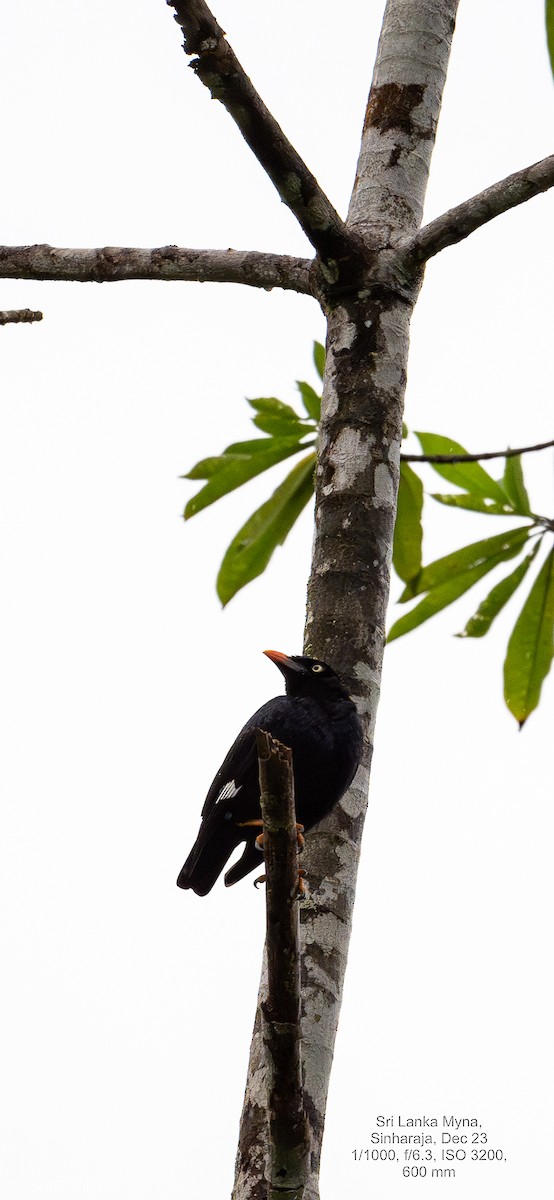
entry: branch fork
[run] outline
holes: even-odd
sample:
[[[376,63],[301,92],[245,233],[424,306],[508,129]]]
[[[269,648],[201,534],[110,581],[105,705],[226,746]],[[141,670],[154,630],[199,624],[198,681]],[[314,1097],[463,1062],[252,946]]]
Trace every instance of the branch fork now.
[[[362,241],[344,222],[313,175],[264,103],[225,37],[224,32],[204,0],[167,0],[183,33],[185,53],[196,56],[189,64],[214,97],[221,102],[234,120],[242,135],[277,190],[281,199],[295,216],[320,259],[325,280],[333,284],[344,284],[358,276],[364,249]]]

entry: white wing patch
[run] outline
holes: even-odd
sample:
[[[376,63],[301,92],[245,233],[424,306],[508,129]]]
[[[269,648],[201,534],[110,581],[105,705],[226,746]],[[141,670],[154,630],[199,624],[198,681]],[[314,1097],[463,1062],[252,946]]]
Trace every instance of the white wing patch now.
[[[234,780],[231,780],[223,786],[218,795],[216,803],[219,803],[220,801],[233,799],[241,789],[242,785],[237,787]]]

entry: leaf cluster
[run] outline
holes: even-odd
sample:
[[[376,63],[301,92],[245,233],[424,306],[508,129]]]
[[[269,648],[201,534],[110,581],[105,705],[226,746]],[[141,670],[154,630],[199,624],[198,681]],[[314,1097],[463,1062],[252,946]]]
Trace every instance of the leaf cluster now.
[[[455,601],[496,567],[515,558],[519,560],[516,566],[496,584],[481,602],[457,637],[483,637],[526,576],[552,527],[551,521],[532,512],[524,479],[521,456],[506,456],[503,477],[495,481],[478,462],[448,463],[430,463],[437,473],[461,490],[455,493],[432,493],[432,498],[446,506],[492,515],[518,518],[524,522],[507,531],[467,545],[424,566],[422,562],[422,528],[423,488],[420,478],[407,463],[402,461],[392,564],[405,586],[398,602],[402,604],[417,600],[413,608],[393,624],[388,636],[389,642],[412,630]],[[552,662],[554,625],[554,550],[551,546],[529,592],[509,639],[504,665],[504,695],[507,706],[521,727],[538,704],[542,685]],[[464,455],[468,452],[454,440],[437,434],[417,433],[424,455]]]
[[[394,570],[405,585],[398,603],[417,602],[391,626],[388,637],[390,642],[411,631],[454,602],[496,568],[517,558],[516,566],[491,588],[457,637],[482,638],[524,580],[554,526],[550,520],[532,512],[520,455],[505,456],[503,478],[496,480],[476,461],[430,463],[435,471],[459,491],[432,493],[432,498],[446,507],[515,519],[519,522],[505,532],[478,540],[423,566],[423,481],[408,462],[401,462],[393,557]],[[277,546],[282,544],[313,493],[321,396],[306,381],[296,381],[304,412],[300,413],[274,396],[247,400],[254,412],[253,423],[263,436],[230,445],[222,454],[199,461],[184,478],[205,481],[203,487],[189,500],[184,513],[186,520],[244,483],[293,455],[304,454],[267,500],[247,519],[226,550],[217,578],[217,594],[224,605],[265,570]],[[541,687],[552,662],[554,623],[554,547],[549,547],[510,635],[504,665],[504,694],[507,705],[521,727],[539,702]],[[417,436],[424,456],[467,456],[467,451],[452,439],[438,434],[419,432]],[[319,378],[323,380],[325,349],[315,341],[312,355]]]
[[[264,572],[277,545],[282,545],[301,512],[312,496],[316,456],[315,450],[322,398],[308,382],[296,381],[305,414],[300,414],[291,406],[274,397],[263,397],[247,400],[256,415],[252,419],[254,426],[265,436],[231,444],[219,455],[201,460],[183,477],[192,480],[206,480],[204,486],[187,503],[184,516],[188,519],[246,482],[277,464],[301,452],[310,451],[294,467],[265,503],[252,514],[238,531],[225,553],[217,578],[217,593],[223,605],[227,604],[240,589]],[[314,364],[322,380],[325,360],[324,347],[315,341],[313,352]]]

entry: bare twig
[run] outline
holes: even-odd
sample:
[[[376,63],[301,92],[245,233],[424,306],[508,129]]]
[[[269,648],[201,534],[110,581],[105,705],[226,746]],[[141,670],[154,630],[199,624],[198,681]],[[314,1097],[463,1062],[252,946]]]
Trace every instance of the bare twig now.
[[[46,245],[31,245],[16,247],[0,247],[0,278],[105,282],[128,280],[151,280],[234,283],[270,290],[275,287],[311,294],[309,275],[311,260],[289,256],[255,251],[192,249],[169,246],[151,249],[115,247],[77,249],[57,248]]]
[[[29,323],[41,321],[43,318],[43,313],[39,311],[33,311],[29,309],[20,309],[16,310],[0,310],[0,326],[9,324],[22,323]]]
[[[298,863],[291,751],[260,729],[257,736],[262,817],[264,822],[264,855],[267,885],[267,927],[268,995],[262,1010],[263,1030],[270,1075],[269,1098],[269,1200],[301,1200],[307,1175],[308,1146],[303,1097],[300,1044],[300,992],[298,890]]]
[[[486,452],[479,454],[456,454],[450,455],[438,454],[434,455],[418,454],[401,454],[401,460],[407,462],[420,462],[444,464],[452,464],[470,462],[476,462],[498,458],[504,458],[515,457],[523,454],[537,451],[554,446],[554,439],[539,444],[518,448],[509,448],[505,450],[493,452]]]
[[[358,265],[357,239],[347,228],[320,186],[263,102],[226,39],[223,31],[204,0],[167,0],[184,35],[184,48],[187,54],[197,56],[190,65],[215,98],[221,102],[235,121],[245,140],[276,188],[282,200],[295,215],[306,235],[331,273],[339,279],[343,263]]]
[[[443,249],[458,242],[494,218],[554,186],[554,154],[507,177],[448,211],[422,228],[406,245],[418,263],[424,262]]]

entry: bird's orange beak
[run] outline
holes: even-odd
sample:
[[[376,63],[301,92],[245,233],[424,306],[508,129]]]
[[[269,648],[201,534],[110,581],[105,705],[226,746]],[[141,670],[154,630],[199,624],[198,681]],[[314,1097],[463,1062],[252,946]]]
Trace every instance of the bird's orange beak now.
[[[293,660],[294,659],[281,652],[270,650],[265,650],[263,653],[282,671],[289,671],[298,672],[302,670],[301,666]]]
[[[289,662],[288,656],[281,652],[276,651],[272,650],[264,650],[263,653],[272,661],[277,665],[286,664]]]

